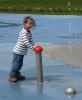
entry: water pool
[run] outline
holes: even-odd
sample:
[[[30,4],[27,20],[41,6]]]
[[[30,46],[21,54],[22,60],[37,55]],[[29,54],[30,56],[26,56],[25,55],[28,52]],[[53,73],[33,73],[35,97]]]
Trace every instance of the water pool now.
[[[33,36],[35,41],[39,43],[46,44],[71,44],[69,43],[74,44],[81,44],[82,42],[82,27],[81,29],[82,23],[82,17],[80,16],[66,16],[44,15],[29,15],[31,16],[35,19],[37,24],[36,27],[32,29]],[[2,42],[6,42],[6,43],[10,42],[11,43],[15,43],[17,39],[18,34],[20,31],[22,27],[22,22],[24,17],[28,15],[22,14],[0,14],[0,43]]]
[[[22,27],[22,21],[24,16],[27,16],[24,14],[0,14],[0,95],[0,100],[15,100],[13,99],[20,100],[27,100],[27,98],[30,100],[70,100],[68,99],[75,100],[81,100],[82,98],[82,89],[81,91],[82,85],[82,70],[77,68],[74,66],[57,61],[53,60],[43,56],[43,63],[44,79],[44,83],[40,85],[35,83],[36,77],[36,73],[35,56],[32,51],[28,53],[28,54],[25,58],[24,62],[24,66],[21,72],[27,76],[27,80],[24,82],[19,82],[15,84],[9,83],[8,81],[8,77],[11,65],[12,57],[12,49],[17,40],[18,35]],[[61,44],[59,45],[67,44],[71,45],[72,44],[81,44],[82,42],[82,27],[81,29],[82,23],[82,17],[80,16],[69,16],[41,15],[29,15],[31,16],[35,19],[37,23],[36,27],[32,29],[33,37],[36,42],[40,44],[44,45]],[[76,88],[78,92],[77,94],[73,96],[69,96],[65,95],[64,90],[68,87],[72,87]]]

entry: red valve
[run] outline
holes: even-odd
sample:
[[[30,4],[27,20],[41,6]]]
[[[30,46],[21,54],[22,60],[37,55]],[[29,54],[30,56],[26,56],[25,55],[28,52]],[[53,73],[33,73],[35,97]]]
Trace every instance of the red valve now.
[[[35,46],[33,50],[37,53],[39,53],[43,51],[43,49],[40,45],[36,45],[38,46]]]

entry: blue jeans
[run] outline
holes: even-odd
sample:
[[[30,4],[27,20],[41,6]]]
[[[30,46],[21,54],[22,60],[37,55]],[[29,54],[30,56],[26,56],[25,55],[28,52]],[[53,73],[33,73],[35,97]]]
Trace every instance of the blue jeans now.
[[[23,61],[24,55],[21,55],[13,53],[13,57],[12,66],[10,74],[10,77],[15,76],[19,76],[20,75],[20,71],[23,65]]]

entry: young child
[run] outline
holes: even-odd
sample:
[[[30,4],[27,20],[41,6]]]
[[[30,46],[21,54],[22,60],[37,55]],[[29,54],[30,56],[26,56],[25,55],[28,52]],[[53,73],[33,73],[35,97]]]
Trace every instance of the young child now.
[[[23,65],[23,61],[24,55],[26,55],[29,47],[30,48],[33,50],[35,44],[33,40],[32,39],[32,35],[30,31],[30,30],[35,23],[34,19],[29,16],[28,16],[24,18],[23,24],[23,28],[20,33],[18,39],[18,40],[13,50],[13,55],[12,68],[11,69],[9,81],[12,82],[17,82],[19,80],[25,80],[25,77],[21,75],[20,71]]]

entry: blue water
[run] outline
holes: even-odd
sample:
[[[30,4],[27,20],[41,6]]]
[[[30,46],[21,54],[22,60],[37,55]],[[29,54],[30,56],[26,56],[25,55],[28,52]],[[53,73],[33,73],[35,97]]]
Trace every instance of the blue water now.
[[[32,52],[34,51],[29,51],[27,55],[24,59],[24,62],[22,70],[22,74],[24,74],[27,78],[27,80],[23,82],[13,83],[15,84],[11,83],[8,82],[9,74],[11,66],[12,58],[12,50],[17,40],[19,33],[22,28],[22,21],[25,16],[27,16],[27,14],[0,14],[0,100],[25,100],[69,100],[81,100],[82,98],[82,69],[79,69],[74,66],[69,64],[65,64],[62,62],[54,60],[51,59],[46,57],[43,54],[43,70],[44,80],[43,84],[37,84],[36,79],[36,67],[35,54]],[[60,45],[66,44],[70,44],[68,45],[75,44],[82,44],[82,27],[81,29],[82,23],[82,16],[69,16],[41,15],[29,15],[32,16],[36,21],[36,27],[35,27],[32,29],[33,37],[37,44],[38,43],[43,45],[62,44]],[[72,96],[67,96],[64,92],[67,87],[74,87],[78,92],[76,95]]]
[[[81,29],[82,23],[82,17],[80,16],[61,16],[47,15],[49,16],[45,15],[29,15],[32,16],[36,21],[36,27],[32,29],[33,37],[36,42],[44,44],[71,44],[69,43],[74,44],[81,44],[82,42],[82,27]],[[19,33],[22,28],[22,22],[24,17],[28,15],[17,14],[13,15],[14,14],[0,14],[0,42],[6,42],[15,43],[17,39],[17,37]]]

